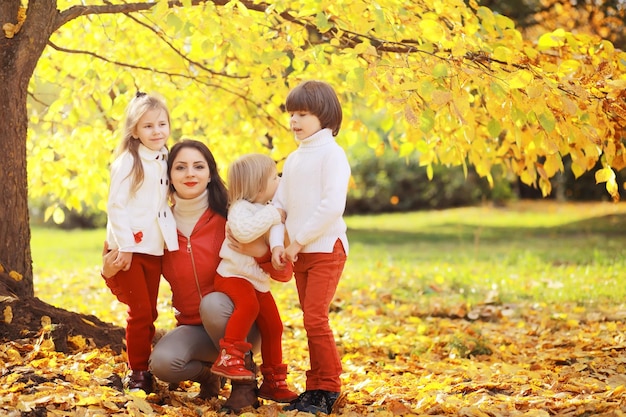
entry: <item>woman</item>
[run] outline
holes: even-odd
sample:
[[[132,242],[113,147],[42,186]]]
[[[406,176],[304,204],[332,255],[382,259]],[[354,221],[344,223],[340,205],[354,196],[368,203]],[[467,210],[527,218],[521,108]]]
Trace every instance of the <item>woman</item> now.
[[[206,399],[217,397],[220,390],[220,378],[209,371],[219,352],[219,341],[224,335],[225,328],[233,309],[233,303],[224,293],[214,292],[214,283],[220,248],[225,236],[227,205],[227,191],[218,172],[215,160],[208,147],[201,142],[193,140],[185,140],[174,145],[170,151],[168,166],[173,204],[172,210],[177,224],[180,251],[166,252],[163,258],[162,273],[171,286],[173,306],[178,326],[163,336],[155,346],[150,357],[150,371],[162,381],[173,383],[188,380],[199,382],[201,387],[199,397]],[[256,380],[246,381],[232,381],[231,395],[223,406],[238,413],[242,408],[258,405]],[[235,249],[248,255],[255,256],[264,269],[271,269],[271,258],[267,245],[260,239],[247,245],[232,243]],[[255,352],[260,349],[260,337],[255,325],[247,336]],[[112,276],[116,271],[109,259],[114,256],[109,252],[104,259],[103,276]],[[252,359],[252,351],[246,354],[246,366],[256,374],[256,367]]]

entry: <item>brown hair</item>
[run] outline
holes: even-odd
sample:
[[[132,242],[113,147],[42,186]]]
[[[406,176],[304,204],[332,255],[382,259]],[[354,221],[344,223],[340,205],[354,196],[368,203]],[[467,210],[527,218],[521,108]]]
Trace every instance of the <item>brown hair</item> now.
[[[230,204],[238,200],[244,199],[248,201],[253,202],[259,192],[264,190],[271,175],[276,169],[276,162],[268,156],[263,154],[253,153],[241,156],[230,165],[228,173],[228,186],[229,200]]]
[[[288,95],[286,101],[286,108],[287,112],[307,111],[316,116],[320,121],[321,127],[331,129],[333,136],[337,136],[339,132],[342,120],[342,109],[334,89],[328,84],[321,81],[310,80],[301,83],[292,90]]]
[[[228,196],[227,190],[222,179],[219,174],[218,168],[214,157],[207,145],[199,141],[190,139],[184,139],[173,146],[170,151],[168,159],[168,174],[170,178],[173,165],[178,153],[185,148],[190,148],[198,150],[202,155],[208,164],[210,181],[207,187],[208,193],[209,207],[215,212],[227,218]],[[170,180],[170,191],[174,193],[175,189]]]

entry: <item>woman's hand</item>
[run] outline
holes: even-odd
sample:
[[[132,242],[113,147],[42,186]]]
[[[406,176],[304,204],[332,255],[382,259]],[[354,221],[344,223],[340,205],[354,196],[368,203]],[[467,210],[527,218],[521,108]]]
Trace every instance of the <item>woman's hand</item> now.
[[[228,246],[232,249],[241,254],[253,257],[261,257],[268,252],[268,247],[264,237],[262,236],[251,242],[245,243],[239,242],[233,235],[227,223],[226,230],[226,236],[228,240]]]

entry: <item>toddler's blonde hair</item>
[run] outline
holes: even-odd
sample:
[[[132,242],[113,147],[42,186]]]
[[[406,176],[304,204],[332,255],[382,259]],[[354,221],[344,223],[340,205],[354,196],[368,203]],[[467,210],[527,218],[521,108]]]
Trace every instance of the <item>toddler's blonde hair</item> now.
[[[263,191],[267,185],[268,180],[276,168],[276,164],[274,160],[267,155],[254,153],[241,156],[230,165],[228,172],[228,191],[230,204],[238,200],[244,199],[248,201],[253,202],[259,192]]]

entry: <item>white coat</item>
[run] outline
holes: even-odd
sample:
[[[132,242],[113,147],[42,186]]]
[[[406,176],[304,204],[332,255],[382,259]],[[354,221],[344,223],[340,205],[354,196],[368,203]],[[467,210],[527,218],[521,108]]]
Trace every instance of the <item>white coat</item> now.
[[[113,163],[111,167],[111,180],[108,203],[107,241],[110,249],[118,249],[122,252],[142,253],[152,255],[163,255],[165,246],[169,251],[178,250],[176,223],[168,202],[169,179],[167,173],[167,162],[168,150],[164,147],[158,151],[151,150],[142,144],[139,148],[139,153],[144,171],[144,181],[135,192],[131,194],[131,171],[133,163],[133,156],[128,152],[122,153]]]

